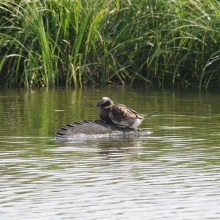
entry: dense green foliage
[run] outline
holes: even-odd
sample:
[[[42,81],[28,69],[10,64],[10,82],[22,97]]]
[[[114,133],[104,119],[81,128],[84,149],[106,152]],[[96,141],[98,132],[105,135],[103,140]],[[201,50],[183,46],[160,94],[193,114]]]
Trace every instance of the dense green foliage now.
[[[216,0],[158,0],[154,1],[148,0],[105,0],[101,1],[93,0],[35,0],[31,1],[25,0],[1,0],[0,8],[0,83],[8,85],[22,85],[26,86],[35,85],[41,86],[64,85],[72,84],[81,86],[85,83],[106,83],[110,81],[118,81],[132,84],[137,81],[142,81],[148,84],[162,85],[179,84],[186,86],[192,85],[201,87],[220,86],[220,3]]]

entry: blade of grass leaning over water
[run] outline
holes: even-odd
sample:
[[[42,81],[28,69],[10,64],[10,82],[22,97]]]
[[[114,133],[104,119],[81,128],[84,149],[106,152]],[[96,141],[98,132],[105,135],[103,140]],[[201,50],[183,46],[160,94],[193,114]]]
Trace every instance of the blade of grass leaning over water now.
[[[18,85],[23,86],[44,86],[67,85],[82,86],[86,83],[108,83],[108,81],[132,84],[138,82],[142,82],[149,85],[165,86],[169,85],[196,86],[200,88],[213,86],[220,87],[219,73],[220,12],[220,5],[218,1],[210,0],[173,0],[163,1],[137,0],[129,1],[119,0],[115,1],[109,0],[100,1],[92,0],[79,0],[71,1],[67,0],[53,1],[48,0],[28,1],[17,1],[1,0],[0,5],[0,83],[10,86]]]

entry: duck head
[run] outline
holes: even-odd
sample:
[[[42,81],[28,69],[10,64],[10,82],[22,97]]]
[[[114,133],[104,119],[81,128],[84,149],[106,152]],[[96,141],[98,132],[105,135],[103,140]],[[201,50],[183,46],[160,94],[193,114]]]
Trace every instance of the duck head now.
[[[113,105],[113,102],[110,98],[106,97],[102,97],[102,99],[94,106],[97,107],[105,107]]]

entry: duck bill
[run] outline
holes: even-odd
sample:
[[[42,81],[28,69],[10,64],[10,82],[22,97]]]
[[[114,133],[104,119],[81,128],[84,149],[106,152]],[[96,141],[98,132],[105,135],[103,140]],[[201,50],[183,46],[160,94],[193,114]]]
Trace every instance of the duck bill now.
[[[94,107],[101,107],[100,103],[96,103],[98,104],[94,105]]]

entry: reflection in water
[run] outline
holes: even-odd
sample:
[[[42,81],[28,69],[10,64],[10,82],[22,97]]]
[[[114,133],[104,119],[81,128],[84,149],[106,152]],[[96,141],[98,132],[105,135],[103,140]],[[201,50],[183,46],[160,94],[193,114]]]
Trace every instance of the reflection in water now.
[[[0,97],[0,109],[4,118],[0,119],[3,125],[0,129],[0,175],[1,219],[143,219],[220,219],[219,207],[220,203],[220,167],[219,122],[217,96],[189,94],[176,94],[165,91],[161,93],[152,91],[137,91],[132,94],[126,89],[122,91],[91,89],[82,90],[80,95],[76,95],[76,91],[72,91],[74,95],[70,97],[71,91],[65,90],[55,91],[34,91],[34,95],[24,92],[25,97],[29,96],[30,102],[22,98],[23,92],[4,91]],[[131,100],[120,101],[142,112],[162,108],[163,112],[143,122],[142,128],[153,131],[152,134],[141,137],[99,139],[92,140],[77,141],[66,143],[58,143],[53,139],[58,128],[69,121],[87,118],[96,119],[97,109],[91,110],[96,99],[104,95],[123,99],[126,90]],[[48,101],[43,105],[40,101],[46,97]],[[78,114],[77,106],[81,106],[82,112]],[[13,103],[13,109],[7,108]],[[94,93],[94,98],[88,95]],[[83,103],[88,99],[89,103]],[[137,102],[136,96],[140,97]]]

